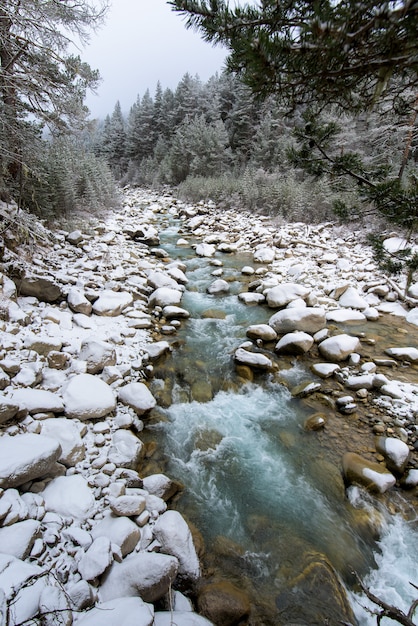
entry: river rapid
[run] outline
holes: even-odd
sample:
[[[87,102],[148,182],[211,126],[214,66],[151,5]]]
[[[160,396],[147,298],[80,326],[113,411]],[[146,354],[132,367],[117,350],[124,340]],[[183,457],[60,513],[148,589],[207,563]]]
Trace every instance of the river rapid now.
[[[238,376],[232,355],[245,339],[248,325],[266,323],[273,312],[265,306],[247,306],[238,299],[238,292],[245,290],[250,279],[241,273],[242,266],[254,264],[251,255],[216,253],[213,258],[197,258],[193,246],[197,241],[188,237],[189,246],[175,245],[183,234],[181,220],[168,216],[160,226],[160,243],[171,259],[184,263],[188,282],[181,304],[191,315],[171,338],[172,354],[155,366],[151,388],[160,405],[151,418],[146,436],[157,441],[164,471],[185,486],[175,505],[201,531],[205,545],[204,568],[207,579],[232,582],[249,596],[252,609],[251,625],[263,626],[287,624],[336,624],[341,623],[344,589],[358,624],[368,626],[377,622],[363,607],[372,606],[358,587],[355,571],[369,589],[386,601],[406,610],[417,595],[410,583],[417,583],[418,537],[414,502],[399,491],[378,498],[355,486],[345,489],[341,474],[341,455],[352,446],[369,451],[374,438],[359,419],[347,420],[337,416],[332,409],[292,397],[290,389],[311,376],[308,359],[283,357],[279,373],[260,374],[247,382]],[[312,432],[304,429],[304,421],[316,410],[327,411],[330,417],[325,430]],[[231,287],[228,295],[212,296],[206,291],[219,267]],[[379,322],[378,330],[370,323],[366,332],[395,339],[393,322]],[[405,327],[414,333],[414,327],[405,323],[398,340],[403,342]],[[354,330],[364,332],[360,324]]]

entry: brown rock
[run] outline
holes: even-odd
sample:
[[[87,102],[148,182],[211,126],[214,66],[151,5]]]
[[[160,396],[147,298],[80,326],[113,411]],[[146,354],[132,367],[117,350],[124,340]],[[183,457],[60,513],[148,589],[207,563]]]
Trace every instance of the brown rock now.
[[[198,597],[198,611],[215,624],[219,626],[234,626],[245,622],[249,617],[251,608],[249,600],[246,594],[229,581],[223,581],[206,584],[201,590]]]

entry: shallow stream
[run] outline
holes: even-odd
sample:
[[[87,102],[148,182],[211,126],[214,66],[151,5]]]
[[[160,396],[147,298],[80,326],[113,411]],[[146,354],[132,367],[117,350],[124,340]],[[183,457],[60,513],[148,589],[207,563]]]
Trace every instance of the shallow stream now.
[[[312,378],[306,365],[284,358],[280,376],[262,375],[247,383],[238,377],[232,357],[234,351],[246,338],[245,331],[250,324],[266,322],[273,313],[265,307],[243,305],[236,296],[250,279],[241,274],[241,267],[253,264],[250,257],[217,253],[214,260],[222,260],[223,278],[230,283],[231,291],[227,296],[209,296],[205,289],[214,279],[212,272],[217,269],[211,259],[196,257],[193,249],[175,246],[180,235],[177,224],[171,223],[160,233],[162,246],[172,258],[186,263],[189,282],[181,304],[191,315],[175,336],[172,355],[155,369],[154,392],[160,383],[161,398],[169,398],[148,430],[165,453],[165,472],[185,486],[177,506],[202,534],[206,545],[205,570],[213,577],[233,582],[250,596],[253,608],[253,624],[259,626],[287,624],[337,624],[342,617],[335,602],[339,581],[347,588],[352,607],[361,626],[373,625],[377,621],[360,607],[367,602],[363,594],[356,593],[355,570],[374,593],[405,610],[417,594],[408,582],[417,584],[418,534],[415,516],[397,493],[392,509],[407,511],[404,515],[388,513],[387,503],[379,502],[358,488],[345,491],[341,476],[341,456],[356,436],[356,425],[347,445],[348,429],[343,420],[330,416],[329,426],[323,432],[308,432],[303,428],[304,420],[315,411],[308,403],[293,399],[288,389],[306,378]],[[357,446],[370,446],[359,422]],[[339,574],[335,579],[325,573],[334,570]]]

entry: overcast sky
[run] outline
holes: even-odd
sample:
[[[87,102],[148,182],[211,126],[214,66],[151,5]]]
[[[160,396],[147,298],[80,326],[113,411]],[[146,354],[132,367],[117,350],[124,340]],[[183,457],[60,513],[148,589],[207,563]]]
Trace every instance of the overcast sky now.
[[[118,99],[124,112],[128,112],[138,95],[142,96],[148,87],[153,97],[158,79],[163,88],[174,89],[185,73],[198,74],[203,82],[222,69],[226,54],[225,49],[204,42],[198,33],[185,29],[184,18],[173,12],[165,0],[112,0],[112,5],[107,16],[106,23],[97,34],[92,34],[90,43],[81,53],[82,58],[93,68],[99,70],[102,77],[102,82],[97,91],[97,95],[89,94],[86,102],[91,112],[92,117],[104,117],[112,112]]]

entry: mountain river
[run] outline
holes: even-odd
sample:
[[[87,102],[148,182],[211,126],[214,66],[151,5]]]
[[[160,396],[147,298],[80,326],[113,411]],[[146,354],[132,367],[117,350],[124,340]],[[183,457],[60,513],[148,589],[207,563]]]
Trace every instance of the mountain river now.
[[[272,313],[268,307],[243,305],[236,296],[250,279],[240,274],[243,265],[253,265],[252,257],[217,253],[213,259],[195,257],[194,249],[177,246],[180,224],[173,220],[164,225],[160,233],[161,245],[173,260],[181,260],[187,267],[188,284],[180,305],[191,313],[172,339],[173,353],[154,369],[153,392],[163,400],[147,431],[164,453],[164,472],[185,485],[176,505],[203,535],[206,551],[204,569],[216,578],[230,581],[247,593],[251,600],[253,625],[308,624],[344,624],[336,598],[344,586],[359,626],[376,624],[376,619],[361,607],[372,606],[356,584],[353,570],[376,595],[406,611],[417,594],[409,582],[417,584],[418,532],[412,505],[399,492],[378,500],[355,486],[345,491],[341,476],[341,456],[347,449],[348,428],[344,420],[332,414],[324,431],[305,431],[304,420],[315,411],[309,403],[294,399],[288,389],[310,377],[308,365],[296,359],[284,359],[280,376],[261,375],[248,382],[238,378],[232,356],[233,352],[246,338],[246,329],[251,324],[267,322]],[[209,295],[206,291],[218,261],[222,262],[223,278],[230,283],[231,292],[224,296]],[[366,445],[361,424],[351,437],[358,437],[358,446]],[[381,624],[394,622],[385,618]]]

